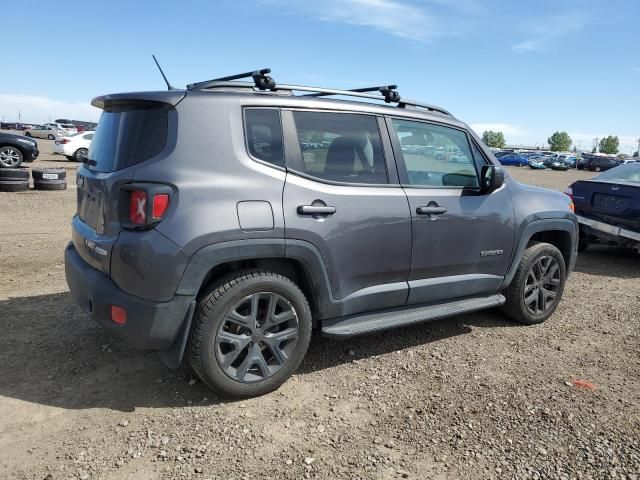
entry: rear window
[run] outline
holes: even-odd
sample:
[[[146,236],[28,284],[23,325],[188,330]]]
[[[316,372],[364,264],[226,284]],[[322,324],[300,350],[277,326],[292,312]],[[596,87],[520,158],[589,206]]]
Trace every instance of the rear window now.
[[[87,166],[92,170],[100,172],[110,172],[125,168],[142,162],[160,153],[164,148],[167,141],[168,119],[168,112],[171,107],[167,105],[159,106],[155,103],[152,107],[146,106],[129,105],[107,108],[102,113],[91,144],[88,155]]]
[[[618,181],[623,182],[640,183],[640,165],[626,164],[612,169],[595,177],[595,180],[614,182]]]

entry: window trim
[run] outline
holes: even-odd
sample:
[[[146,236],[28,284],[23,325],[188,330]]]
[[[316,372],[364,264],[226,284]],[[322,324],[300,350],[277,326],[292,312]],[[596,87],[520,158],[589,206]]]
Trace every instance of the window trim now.
[[[283,116],[283,112],[281,108],[277,107],[247,106],[243,106],[242,111],[243,134],[245,151],[249,158],[254,161],[263,165],[274,168],[281,171],[286,171],[287,161],[286,146]],[[281,136],[281,144],[283,153],[282,158],[282,165],[278,165],[256,157],[252,154],[248,144],[247,123],[246,114],[247,110],[273,110],[277,111],[279,115]]]
[[[287,171],[292,174],[320,183],[337,186],[364,187],[372,187],[376,188],[387,187],[400,187],[399,181],[393,173],[395,169],[394,153],[389,149],[390,145],[385,143],[385,133],[389,139],[389,132],[383,129],[381,123],[385,121],[382,115],[366,112],[356,112],[345,110],[339,110],[308,108],[287,108],[282,110],[282,121],[284,130],[285,156]],[[293,114],[298,111],[303,112],[359,115],[373,117],[376,123],[381,142],[381,148],[386,171],[387,183],[374,183],[344,182],[325,179],[305,172],[303,155]]]
[[[480,177],[477,164],[470,144],[473,140],[466,129],[444,123],[408,117],[400,117],[387,115],[385,118],[392,146],[398,173],[400,185],[404,188],[421,189],[454,190],[458,190],[472,192],[480,192]],[[464,134],[469,145],[469,151],[474,159],[473,164],[478,182],[478,186],[474,187],[464,186],[452,186],[417,185],[409,183],[408,173],[398,136],[393,125],[393,120],[408,121],[427,124],[459,131]]]

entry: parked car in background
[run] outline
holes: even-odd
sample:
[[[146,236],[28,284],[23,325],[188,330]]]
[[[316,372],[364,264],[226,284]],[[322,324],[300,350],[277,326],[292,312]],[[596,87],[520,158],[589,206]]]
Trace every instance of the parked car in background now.
[[[630,163],[630,164],[618,166],[603,173],[590,180],[583,180],[572,183],[565,191],[573,200],[580,225],[579,251],[584,250],[591,243],[615,244],[631,248],[640,254],[640,163]]]
[[[89,148],[94,135],[94,131],[88,131],[86,132],[78,133],[74,135],[66,136],[56,139],[53,150],[54,154],[58,154],[66,156],[68,160],[79,162],[82,162],[86,159]]]
[[[47,123],[43,125],[48,126],[50,126],[56,129],[64,131],[68,134],[74,133],[78,133],[78,129],[77,128],[74,124],[68,123],[59,123],[53,122],[55,123]]]
[[[581,170],[585,170],[590,159],[589,157],[588,157],[583,154],[578,160],[577,163],[577,169]]]
[[[577,157],[572,155],[559,155],[556,161],[557,162],[565,165],[569,168],[574,168],[576,167]]]
[[[529,167],[532,169],[542,170],[546,169],[546,165],[544,163],[541,159],[534,159],[529,161]]]
[[[70,134],[66,130],[62,129],[55,128],[49,125],[45,125],[29,129],[24,132],[27,137],[32,137],[53,140],[58,137]]]
[[[611,169],[620,165],[621,161],[614,157],[602,156],[593,156],[586,166],[586,169],[590,171],[597,171],[595,172],[605,171]]]
[[[511,166],[523,166],[528,165],[529,161],[525,156],[519,154],[513,153],[508,154],[497,158],[502,165]]]
[[[31,162],[37,158],[39,153],[36,141],[21,135],[0,132],[0,168],[17,168],[24,162]]]

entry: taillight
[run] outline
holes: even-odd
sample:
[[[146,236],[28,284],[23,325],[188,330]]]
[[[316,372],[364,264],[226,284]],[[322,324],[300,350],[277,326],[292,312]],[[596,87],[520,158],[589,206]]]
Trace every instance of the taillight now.
[[[147,195],[145,191],[135,190],[131,192],[129,210],[129,219],[133,224],[138,225],[145,225],[146,223]]]
[[[565,193],[568,197],[569,195],[570,200],[569,209],[570,207],[571,211],[575,212],[575,208],[573,192],[572,186],[567,186],[569,187],[566,187],[563,193]]]
[[[138,183],[125,185],[121,191],[119,211],[122,227],[133,229],[146,228],[151,228],[164,218],[167,213],[171,203],[171,199],[173,191],[170,186],[147,183]]]
[[[154,219],[161,219],[164,215],[169,205],[169,194],[156,194],[153,198],[153,202],[152,215]]]
[[[65,144],[70,143],[70,140],[65,138],[54,141],[56,142],[54,143],[57,144]]]

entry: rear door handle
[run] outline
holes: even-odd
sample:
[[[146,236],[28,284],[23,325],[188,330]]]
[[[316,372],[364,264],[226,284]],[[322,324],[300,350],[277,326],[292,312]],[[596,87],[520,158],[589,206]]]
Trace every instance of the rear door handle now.
[[[297,209],[298,214],[305,215],[331,215],[336,212],[336,208],[332,206],[300,205]]]
[[[420,206],[416,208],[416,213],[419,215],[440,215],[446,213],[447,211],[446,207],[438,206]]]

